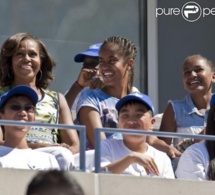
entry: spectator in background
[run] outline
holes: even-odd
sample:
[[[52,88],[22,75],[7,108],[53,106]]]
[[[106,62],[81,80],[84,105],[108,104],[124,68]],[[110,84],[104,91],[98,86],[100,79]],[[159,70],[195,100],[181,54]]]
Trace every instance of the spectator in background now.
[[[59,166],[54,156],[46,153],[33,150],[28,147],[27,141],[25,136],[30,128],[29,126],[25,126],[25,122],[35,122],[35,117],[36,109],[35,107],[38,101],[38,96],[36,92],[31,88],[27,86],[21,85],[13,88],[7,92],[1,97],[0,104],[0,120],[11,120],[23,122],[23,126],[9,126],[5,125],[1,127],[5,130],[5,139],[4,143],[0,147],[0,167],[7,168],[27,169],[40,170],[55,169],[59,169]]]
[[[64,96],[62,94],[55,91],[48,90],[49,81],[54,80],[52,70],[56,64],[49,54],[43,42],[29,33],[18,33],[8,38],[3,44],[1,49],[0,64],[0,78],[1,94],[5,93],[11,88],[21,84],[30,86],[37,94],[39,98],[39,101],[36,106],[36,122],[56,124],[60,123],[63,124],[73,125],[71,113]],[[56,128],[36,127],[32,127],[27,134],[27,138],[30,148],[37,148],[60,145],[67,148],[73,153],[79,152],[79,139],[76,130],[64,129],[60,131]]]
[[[27,186],[26,195],[84,195],[84,192],[82,188],[75,178],[74,178],[66,172],[54,170],[50,170],[52,171],[45,171],[37,173]]]
[[[98,43],[90,46],[89,47],[86,51],[78,53],[74,58],[74,61],[78,63],[83,63],[82,67],[77,80],[74,82],[70,89],[66,92],[65,97],[68,103],[68,104],[72,111],[74,121],[76,118],[76,110],[77,102],[79,99],[79,95],[82,90],[86,87],[89,87],[90,89],[101,88],[103,87],[103,82],[101,81],[101,77],[98,76],[99,56],[99,52],[101,44],[102,43]]]

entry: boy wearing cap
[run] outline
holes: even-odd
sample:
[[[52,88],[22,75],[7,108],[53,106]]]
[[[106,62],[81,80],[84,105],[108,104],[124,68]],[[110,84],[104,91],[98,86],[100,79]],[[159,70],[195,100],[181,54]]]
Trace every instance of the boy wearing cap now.
[[[151,146],[146,143],[146,135],[141,135],[123,134],[123,140],[110,139],[102,140],[101,145],[101,161],[102,169],[110,171],[110,172],[119,174],[121,173],[134,175],[139,176],[144,176],[148,175],[153,176],[158,176],[168,178],[174,178],[174,175],[170,160],[166,154],[162,152],[157,150]],[[154,112],[154,108],[150,98],[146,95],[138,92],[134,92],[120,99],[116,105],[116,108],[118,112],[118,116],[119,128],[124,129],[150,130],[152,130],[155,119],[153,118]]]
[[[0,103],[0,120],[11,120],[23,122],[23,125],[24,126],[2,126],[5,132],[5,142],[0,147],[0,167],[7,168],[29,169],[40,170],[55,169],[59,169],[58,163],[56,159],[53,155],[33,150],[28,147],[27,141],[25,137],[30,127],[24,125],[25,122],[35,122],[35,106],[38,101],[38,97],[36,92],[28,86],[21,85],[13,88],[6,93],[1,96]]]

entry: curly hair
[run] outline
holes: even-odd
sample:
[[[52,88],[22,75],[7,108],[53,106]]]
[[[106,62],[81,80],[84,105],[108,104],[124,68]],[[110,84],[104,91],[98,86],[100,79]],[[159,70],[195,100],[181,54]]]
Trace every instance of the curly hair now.
[[[118,51],[124,56],[125,60],[133,59],[134,60],[136,56],[137,52],[137,49],[134,43],[130,40],[126,38],[118,36],[113,36],[108,38],[103,42],[103,43],[100,49],[100,50],[105,47],[106,44],[112,43],[118,45]],[[129,71],[128,80],[128,84],[127,91],[129,94],[132,90],[133,84],[134,82],[135,70],[133,65]]]
[[[0,58],[0,85],[1,87],[12,86],[14,82],[14,75],[12,67],[12,58],[17,49],[22,41],[27,39],[35,41],[38,44],[40,53],[41,64],[41,68],[36,77],[36,87],[45,89],[49,86],[49,81],[53,81],[54,77],[52,73],[52,69],[56,66],[56,63],[52,58],[48,52],[44,43],[39,39],[28,33],[18,33],[14,35],[13,35],[6,40],[3,44],[1,49]]]

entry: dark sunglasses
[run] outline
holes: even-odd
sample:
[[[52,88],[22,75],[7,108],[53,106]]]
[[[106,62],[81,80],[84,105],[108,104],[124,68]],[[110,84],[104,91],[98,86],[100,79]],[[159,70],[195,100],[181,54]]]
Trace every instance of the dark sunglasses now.
[[[35,113],[35,107],[32,105],[27,105],[23,107],[20,105],[15,104],[11,104],[10,106],[9,104],[9,107],[11,110],[19,112],[24,110],[29,113]]]
[[[90,62],[85,62],[83,63],[83,67],[95,67],[99,65],[99,62],[97,62],[93,61],[95,62],[92,62],[88,63]]]

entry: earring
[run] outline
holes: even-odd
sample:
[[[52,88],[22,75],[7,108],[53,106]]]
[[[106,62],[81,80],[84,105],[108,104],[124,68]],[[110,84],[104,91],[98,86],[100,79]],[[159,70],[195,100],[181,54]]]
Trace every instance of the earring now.
[[[40,81],[42,77],[42,72],[40,68],[39,73],[40,71],[40,76],[38,80]]]

